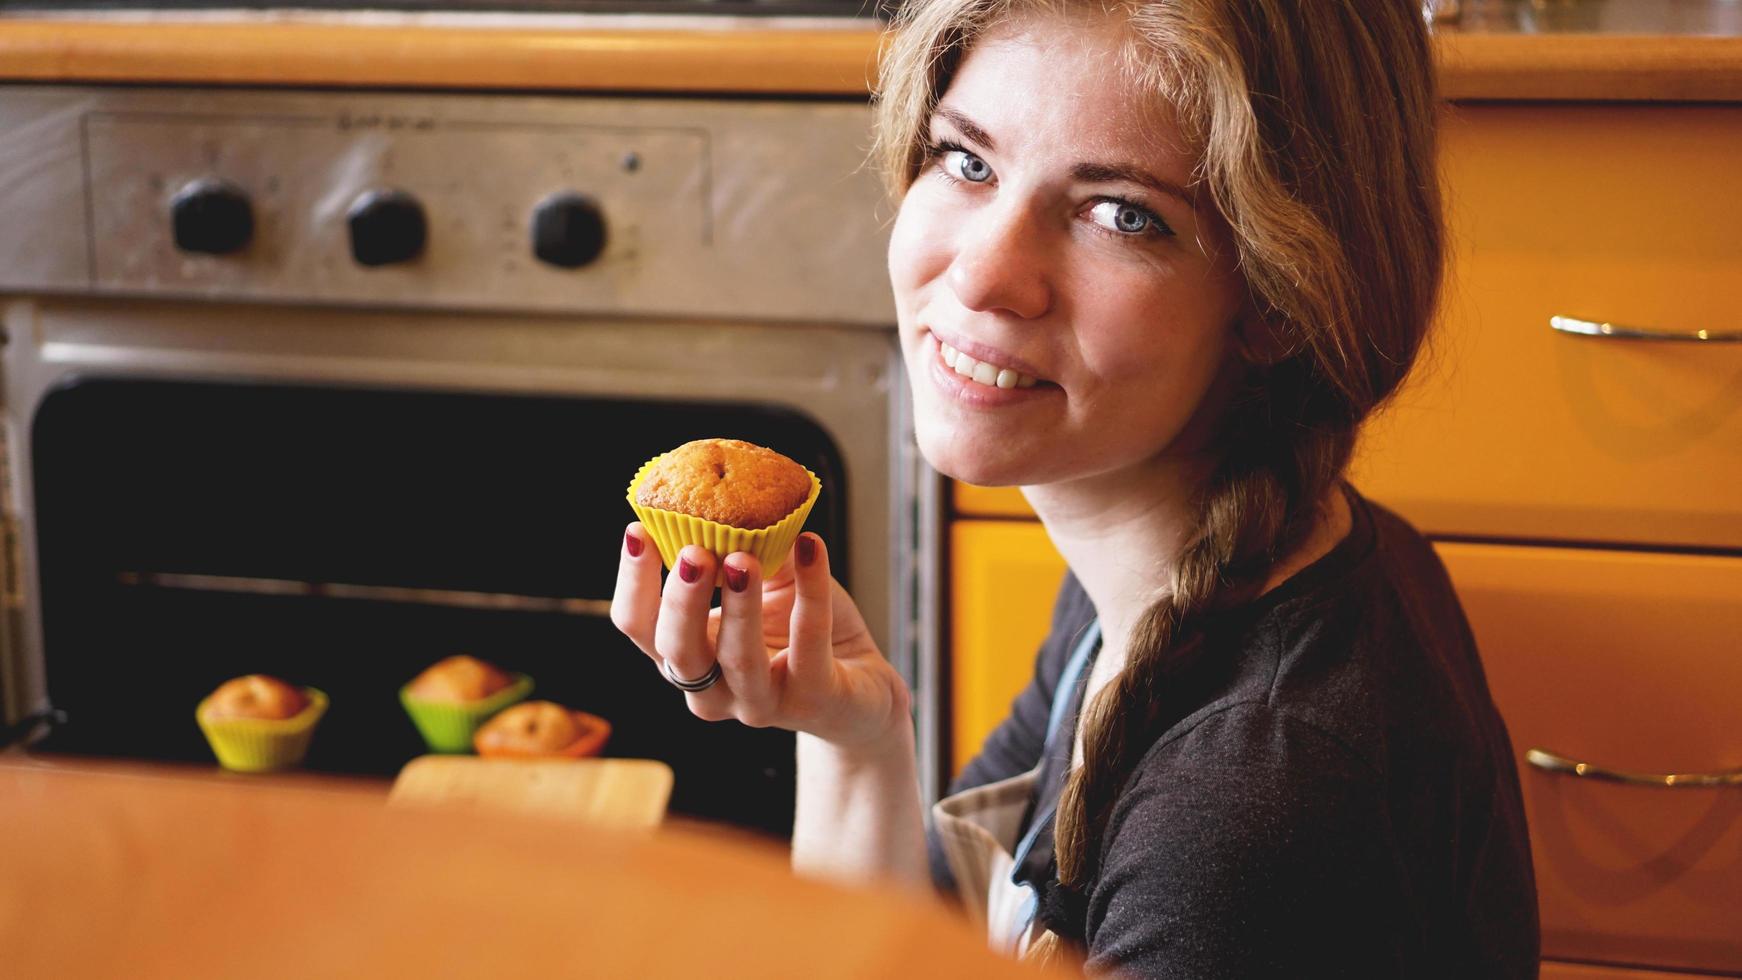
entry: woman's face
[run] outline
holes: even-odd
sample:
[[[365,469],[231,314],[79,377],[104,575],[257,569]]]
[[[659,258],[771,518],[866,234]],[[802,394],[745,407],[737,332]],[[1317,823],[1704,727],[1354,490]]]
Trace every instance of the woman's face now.
[[[902,203],[891,241],[890,267],[903,349],[913,386],[919,447],[936,468],[953,477],[982,485],[1033,485],[1109,473],[1199,451],[1232,374],[1236,323],[1247,295],[1225,224],[1192,185],[1194,159],[1169,108],[1145,99],[1121,79],[1116,58],[1124,27],[1116,20],[1033,18],[1011,20],[974,43],[929,124],[933,151]]]

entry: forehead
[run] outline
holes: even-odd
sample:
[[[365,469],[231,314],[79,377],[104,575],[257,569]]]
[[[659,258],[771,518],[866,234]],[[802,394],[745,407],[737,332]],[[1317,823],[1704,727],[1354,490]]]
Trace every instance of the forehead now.
[[[1092,13],[1065,15],[1035,12],[1015,15],[987,29],[971,45],[942,99],[942,104],[968,115],[997,141],[999,151],[1013,150],[1092,159],[1113,158],[1152,166],[1183,182],[1190,172],[1193,156],[1173,106],[1158,94],[1140,87],[1128,67],[1135,39],[1121,15]]]

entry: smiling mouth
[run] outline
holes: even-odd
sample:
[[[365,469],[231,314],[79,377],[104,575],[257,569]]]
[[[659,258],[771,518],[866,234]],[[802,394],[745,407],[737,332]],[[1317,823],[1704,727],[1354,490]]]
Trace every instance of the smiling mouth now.
[[[980,385],[1005,389],[1016,388],[1031,388],[1040,383],[1035,377],[976,359],[951,347],[940,339],[936,340],[944,364],[964,379]]]

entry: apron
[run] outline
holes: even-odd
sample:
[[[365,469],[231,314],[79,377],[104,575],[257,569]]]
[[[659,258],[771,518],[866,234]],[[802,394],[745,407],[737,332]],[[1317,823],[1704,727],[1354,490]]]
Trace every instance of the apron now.
[[[974,920],[985,923],[991,948],[1019,958],[1046,929],[1037,921],[1038,896],[1032,888],[1013,879],[1042,830],[1051,824],[1056,808],[1056,800],[1038,808],[1027,832],[1019,837],[1022,815],[1038,791],[1041,763],[1027,772],[945,797],[932,807],[933,823],[965,908]],[[1045,736],[1042,761],[1050,757],[1081,675],[1102,636],[1098,621],[1090,626],[1071,655],[1057,685]]]

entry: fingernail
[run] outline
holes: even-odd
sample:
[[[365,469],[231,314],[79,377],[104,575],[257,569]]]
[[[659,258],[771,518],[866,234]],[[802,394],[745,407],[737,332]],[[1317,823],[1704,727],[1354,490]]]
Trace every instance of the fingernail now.
[[[798,559],[801,565],[808,566],[815,561],[817,552],[816,540],[807,534],[800,536],[797,540],[796,547]]]
[[[682,581],[686,583],[694,583],[700,575],[700,569],[698,565],[686,558],[681,558],[678,567],[678,573]]]
[[[645,546],[644,542],[632,532],[625,532],[625,547],[631,558],[640,556]]]
[[[733,566],[728,563],[724,568],[726,583],[732,592],[743,592],[747,586],[748,578],[747,570]]]

